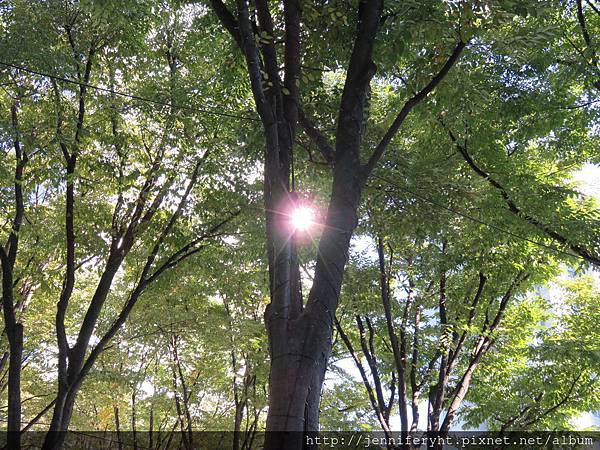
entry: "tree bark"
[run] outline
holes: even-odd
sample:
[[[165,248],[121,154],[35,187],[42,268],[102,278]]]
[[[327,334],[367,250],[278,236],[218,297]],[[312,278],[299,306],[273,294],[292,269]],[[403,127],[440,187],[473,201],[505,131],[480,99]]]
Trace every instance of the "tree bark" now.
[[[19,321],[15,307],[13,290],[15,286],[14,271],[18,253],[19,235],[23,221],[25,209],[23,190],[23,172],[28,160],[27,154],[22,150],[18,122],[18,101],[11,106],[11,117],[14,136],[13,143],[15,154],[14,181],[14,200],[15,210],[8,239],[5,245],[0,248],[0,261],[2,268],[2,306],[5,325],[5,331],[9,345],[8,394],[8,419],[7,428],[8,434],[7,438],[8,448],[20,450],[21,416],[21,394],[20,390],[23,344],[23,326]]]

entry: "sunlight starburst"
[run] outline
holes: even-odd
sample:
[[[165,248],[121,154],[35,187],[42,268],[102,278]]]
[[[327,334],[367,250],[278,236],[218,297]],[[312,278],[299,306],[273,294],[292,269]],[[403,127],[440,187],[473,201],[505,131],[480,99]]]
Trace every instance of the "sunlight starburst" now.
[[[294,229],[298,231],[306,231],[315,225],[315,221],[316,215],[314,209],[306,206],[298,206],[292,211],[291,218],[291,223]]]

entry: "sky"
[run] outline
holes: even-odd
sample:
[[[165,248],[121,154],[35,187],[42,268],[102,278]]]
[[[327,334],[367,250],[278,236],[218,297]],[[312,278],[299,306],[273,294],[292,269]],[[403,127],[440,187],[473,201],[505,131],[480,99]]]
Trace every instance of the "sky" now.
[[[595,197],[599,203],[600,201],[600,166],[590,164],[586,164],[581,170],[575,173],[573,178],[579,185],[579,189],[583,194]]]
[[[575,174],[573,178],[579,185],[579,190],[584,194],[595,198],[600,205],[600,166],[596,165],[588,164]],[[580,429],[584,429],[593,426],[600,428],[600,410],[595,413],[585,413],[573,421],[573,425]],[[598,284],[600,284],[600,272],[596,271],[593,271]]]

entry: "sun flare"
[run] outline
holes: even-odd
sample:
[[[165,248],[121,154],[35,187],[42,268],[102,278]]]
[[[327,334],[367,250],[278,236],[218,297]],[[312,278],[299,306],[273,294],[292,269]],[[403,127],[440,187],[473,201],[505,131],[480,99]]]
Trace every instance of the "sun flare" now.
[[[312,227],[315,223],[315,212],[312,208],[304,206],[299,206],[294,209],[291,215],[291,223],[294,229],[300,231],[306,231]]]

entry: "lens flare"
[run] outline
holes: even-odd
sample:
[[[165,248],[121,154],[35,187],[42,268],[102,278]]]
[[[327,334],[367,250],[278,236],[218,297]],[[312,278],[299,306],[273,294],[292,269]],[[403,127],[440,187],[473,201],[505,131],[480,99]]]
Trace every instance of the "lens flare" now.
[[[306,231],[312,227],[315,223],[316,216],[315,212],[312,208],[305,206],[298,206],[292,211],[291,218],[291,223],[294,229],[298,231]]]

